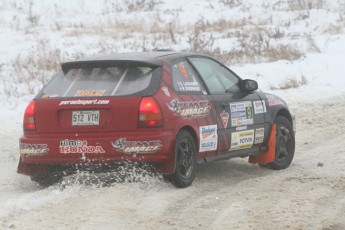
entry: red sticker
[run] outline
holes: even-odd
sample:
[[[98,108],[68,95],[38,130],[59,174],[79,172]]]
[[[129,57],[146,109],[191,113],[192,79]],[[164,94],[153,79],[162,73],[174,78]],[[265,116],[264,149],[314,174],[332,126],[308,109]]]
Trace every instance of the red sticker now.
[[[229,118],[229,113],[228,113],[224,111],[220,114],[221,120],[222,118],[222,123],[223,123],[225,130],[227,127],[227,126]]]
[[[185,68],[181,62],[179,65],[178,63],[178,67],[183,76],[186,78],[188,77],[188,74]]]

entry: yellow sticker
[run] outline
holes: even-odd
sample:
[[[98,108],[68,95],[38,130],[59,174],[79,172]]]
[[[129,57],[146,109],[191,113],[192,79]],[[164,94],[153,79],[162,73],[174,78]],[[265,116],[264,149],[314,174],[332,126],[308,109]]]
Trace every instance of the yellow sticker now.
[[[78,90],[75,95],[75,96],[79,97],[88,96],[102,96],[104,94],[105,90]]]

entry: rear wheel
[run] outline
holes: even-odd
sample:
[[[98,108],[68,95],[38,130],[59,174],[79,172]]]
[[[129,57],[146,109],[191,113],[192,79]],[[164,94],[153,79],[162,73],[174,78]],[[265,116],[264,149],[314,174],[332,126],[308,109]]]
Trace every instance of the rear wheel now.
[[[290,121],[284,117],[280,116],[279,116],[275,118],[276,130],[276,138],[275,157],[275,161],[267,164],[263,166],[265,167],[276,170],[284,169],[288,167],[291,163],[294,155],[295,147],[295,138],[292,125]]]
[[[194,179],[196,174],[197,158],[196,146],[193,138],[189,132],[182,130],[176,137],[175,151],[176,157],[176,163],[175,172],[172,174],[163,176],[168,180],[176,186],[176,187],[183,188],[187,187],[191,185]]]
[[[46,174],[48,175],[40,176],[31,176],[30,179],[35,182],[42,186],[46,187],[50,186],[54,184],[62,181],[62,177],[61,175],[53,174]]]

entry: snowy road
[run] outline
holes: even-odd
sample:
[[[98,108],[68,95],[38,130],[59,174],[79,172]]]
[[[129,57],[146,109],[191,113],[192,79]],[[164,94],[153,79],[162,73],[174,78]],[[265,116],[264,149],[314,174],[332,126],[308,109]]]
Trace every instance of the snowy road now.
[[[313,98],[302,98],[296,101],[297,96],[287,94],[287,101],[297,118],[297,142],[295,158],[290,168],[282,171],[272,171],[247,163],[247,159],[235,159],[207,164],[199,166],[196,179],[191,187],[184,189],[177,189],[157,176],[151,177],[136,177],[142,182],[134,183],[113,183],[109,186],[102,186],[110,176],[84,176],[82,180],[77,176],[65,179],[63,183],[44,189],[30,182],[28,178],[15,174],[16,162],[9,153],[17,151],[17,141],[21,133],[20,122],[12,122],[16,119],[21,120],[20,108],[9,113],[3,120],[11,125],[0,127],[2,140],[1,149],[5,157],[1,158],[0,169],[0,229],[144,229],[345,229],[345,152],[344,148],[345,112],[345,94],[320,100]],[[92,183],[97,178],[100,182]]]

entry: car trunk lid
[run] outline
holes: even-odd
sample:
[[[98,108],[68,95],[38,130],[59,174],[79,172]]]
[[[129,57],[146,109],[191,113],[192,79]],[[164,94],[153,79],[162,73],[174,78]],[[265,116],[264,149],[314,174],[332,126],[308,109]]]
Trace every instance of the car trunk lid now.
[[[129,131],[137,129],[138,123],[138,110],[141,98],[141,96],[134,96],[132,97],[117,97],[97,99],[96,98],[78,99],[69,99],[63,100],[59,99],[41,100],[37,100],[35,104],[35,115],[36,131],[39,133],[72,133],[95,132],[106,132]]]

